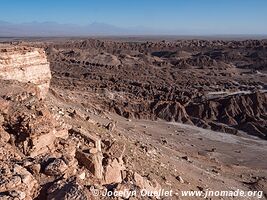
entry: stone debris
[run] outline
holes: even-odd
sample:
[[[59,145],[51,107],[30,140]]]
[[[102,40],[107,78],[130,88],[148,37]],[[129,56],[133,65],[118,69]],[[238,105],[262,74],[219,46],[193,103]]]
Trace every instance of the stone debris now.
[[[47,192],[48,193],[47,200],[60,200],[58,199],[67,200],[75,200],[73,199],[82,200],[87,200],[91,199],[88,192],[86,192],[86,189],[82,186],[75,180],[59,180],[50,187]]]
[[[8,142],[10,140],[10,136],[1,126],[0,129],[0,142],[4,144]]]
[[[51,133],[43,134],[43,135],[31,138],[30,139],[30,144],[32,144],[33,148],[25,151],[28,151],[28,155],[30,155],[32,157],[39,156],[37,155],[43,154],[49,151],[51,151],[51,149],[53,149],[56,138],[54,134],[50,132]]]
[[[151,192],[155,191],[159,191],[161,188],[160,184],[155,180],[154,179],[152,180],[148,180],[147,178],[143,177],[139,174],[135,172],[133,178],[134,176],[134,179],[135,185],[141,189],[145,189],[147,191],[151,191]]]
[[[28,156],[35,157],[55,150],[55,145],[59,139],[68,139],[68,131],[61,127],[48,108],[43,102],[39,100],[37,96],[25,95],[27,90],[21,89],[22,93],[16,93],[16,89],[14,92],[15,94],[10,93],[10,91],[5,91],[2,93],[4,98],[5,96],[10,95],[17,97],[24,96],[23,100],[19,100],[22,98],[14,98],[14,100],[9,100],[9,106],[6,112],[3,125],[8,131],[10,135],[12,140],[19,150]],[[1,136],[1,141],[5,136],[5,140],[9,140],[7,135],[1,128],[0,130]]]
[[[260,179],[253,183],[253,187],[254,186],[256,190],[260,191],[264,191],[262,192],[266,195],[264,196],[267,197],[267,178],[260,178]]]
[[[36,164],[32,164],[26,167],[32,174],[37,175],[40,173],[41,169],[41,165],[37,163]]]
[[[122,141],[115,138],[113,134],[116,130],[116,122],[110,122],[105,126],[92,123],[80,109],[72,109],[61,107],[56,108],[48,104],[45,99],[51,77],[48,63],[42,50],[34,48],[22,47],[10,47],[0,51],[0,91],[0,199],[19,199],[23,200],[40,199],[55,200],[60,199],[67,200],[77,199],[82,200],[99,199],[93,196],[89,189],[92,185],[104,189],[114,189],[114,191],[141,189],[154,190],[161,188],[157,181],[143,177],[127,168],[128,164],[125,160],[126,144]],[[84,122],[82,126],[65,123],[65,119]],[[1,80],[4,75],[9,80]],[[95,128],[88,128],[89,124]],[[26,70],[23,75],[20,71]]]
[[[9,163],[0,162],[0,172],[1,170],[0,179],[0,199],[5,199],[14,198],[29,200],[36,196],[37,194],[38,188],[39,186],[37,180],[33,177],[31,173],[29,172],[24,168],[16,164],[12,165]]]
[[[46,175],[55,176],[63,175],[66,170],[68,169],[68,165],[61,159],[56,158],[45,167],[44,172]]]
[[[91,133],[87,131],[82,128],[75,128],[75,127],[70,130],[71,133],[75,133],[80,135],[86,139],[88,141],[90,141],[94,143],[94,147],[100,152],[101,152],[101,141],[98,135],[97,135],[93,133]]]
[[[184,182],[183,178],[182,177],[178,175],[177,177],[176,175],[176,178],[179,182],[183,184]]]
[[[111,156],[118,159],[122,159],[123,155],[125,151],[125,144],[123,142],[115,141],[115,143],[114,141],[108,150],[108,152],[110,155]]]
[[[9,157],[16,159],[21,159],[22,154],[18,151],[17,150],[14,146],[8,143],[3,143],[1,140],[0,142],[0,161],[8,160],[11,158]]]
[[[37,106],[42,109],[42,111],[36,110],[27,110],[26,106],[14,107],[15,109],[11,109],[6,117],[9,128],[11,132],[14,132],[15,138],[15,142],[19,149],[24,153],[29,156],[34,157],[47,152],[53,151],[55,143],[57,138],[56,123],[51,114],[41,103]],[[16,120],[20,118],[20,121]]]
[[[61,138],[66,140],[66,138],[67,140],[69,136],[68,131],[67,129],[61,129],[63,130],[56,131],[55,135],[57,138]]]

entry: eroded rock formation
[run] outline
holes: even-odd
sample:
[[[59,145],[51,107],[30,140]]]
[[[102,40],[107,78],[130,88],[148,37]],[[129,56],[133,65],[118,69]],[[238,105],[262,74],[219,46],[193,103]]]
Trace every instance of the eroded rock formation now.
[[[30,82],[38,86],[42,99],[48,91],[51,77],[51,74],[48,61],[47,62],[46,56],[44,50],[36,48],[26,47],[22,47],[7,45],[0,45],[0,78],[7,80],[16,80],[22,82],[26,82],[24,83]]]
[[[266,42],[255,44],[248,42],[227,43],[223,42],[196,41],[171,43],[164,42],[154,43],[120,43],[92,41],[83,41],[49,46],[47,50],[48,57],[55,75],[52,80],[52,89],[47,99],[44,98],[49,86],[50,73],[42,50],[29,47],[1,47],[0,66],[0,168],[1,173],[0,190],[0,199],[99,199],[92,196],[91,187],[104,191],[126,191],[146,189],[150,191],[159,190],[164,184],[169,185],[167,176],[162,176],[160,172],[165,166],[168,176],[173,165],[166,165],[165,158],[170,156],[157,148],[161,146],[171,148],[174,134],[188,140],[188,144],[192,142],[182,130],[171,130],[171,139],[166,138],[168,134],[156,137],[155,148],[152,148],[150,129],[146,124],[142,132],[138,130],[138,137],[142,143],[131,139],[125,139],[114,122],[103,125],[90,119],[89,112],[105,121],[107,116],[101,113],[109,110],[128,118],[162,119],[195,125],[206,128],[236,134],[238,130],[244,130],[250,134],[266,138],[266,92],[254,92],[263,89],[266,77],[263,73],[255,75],[259,82],[251,81],[254,74],[248,76],[238,70],[239,59],[243,60],[248,59],[245,68],[254,63],[252,53],[247,52],[250,45],[259,47],[266,46]],[[179,175],[174,170],[172,175],[181,183],[190,183]],[[193,160],[187,156],[182,156],[178,161],[195,164]],[[215,46],[220,47],[227,46],[227,51],[220,50],[210,51]],[[123,129],[131,135],[136,126]],[[217,98],[208,98],[210,92],[215,92]],[[149,175],[153,170],[157,176],[157,181]],[[256,69],[261,68],[265,61],[259,61]],[[158,155],[166,155],[163,161],[157,159]],[[218,98],[216,92],[228,94]],[[264,182],[260,182],[254,187],[262,187]],[[149,157],[147,167],[142,163]],[[142,162],[135,163],[134,158],[139,158]],[[153,169],[149,167],[154,159]],[[207,152],[213,152],[217,149],[213,148]],[[242,54],[238,55],[237,48]],[[201,142],[204,138],[198,138]],[[182,52],[180,48],[185,48]]]
[[[196,125],[205,128],[210,128],[216,131],[238,134],[244,132],[266,139],[266,109],[263,110],[266,92],[267,41],[263,40],[228,41],[218,40],[211,41],[203,40],[188,40],[141,42],[132,42],[97,40],[89,39],[43,44],[39,45],[45,47],[53,71],[57,75],[52,81],[53,86],[59,88],[67,88],[74,91],[78,90],[82,93],[96,94],[95,103],[99,104],[109,110],[127,118],[155,119],[160,118],[165,120]],[[221,92],[226,94],[221,96]]]
[[[213,130],[234,133],[238,132],[234,128],[242,130],[250,134],[266,139],[267,135],[266,123],[267,115],[266,116],[267,110],[267,93],[256,92],[249,94],[239,94],[231,95],[224,97],[212,99],[197,103],[192,103],[188,105],[186,109],[188,114],[193,118],[197,125],[200,119],[205,122],[198,126],[206,126],[210,125]]]
[[[102,141],[102,135],[95,131],[95,127],[91,129],[74,125],[66,124],[61,115],[53,112],[54,107],[49,107],[44,98],[47,92],[49,85],[49,78],[50,71],[42,56],[41,50],[18,48],[12,50],[8,49],[3,50],[1,64],[2,76],[7,75],[6,80],[0,79],[0,179],[0,199],[18,199],[22,200],[41,199],[89,199],[94,199],[88,187],[97,186],[104,191],[111,188],[115,189],[119,189],[118,185],[123,182],[140,188],[145,187],[151,182],[143,181],[143,176],[139,176],[139,182],[133,183],[134,176],[132,172],[130,179],[126,178],[123,174],[131,173],[127,169],[123,160],[125,148],[125,144],[110,137],[112,130],[103,127],[109,137],[106,137],[104,144]],[[74,110],[69,117],[77,118],[79,112]],[[42,74],[41,66],[44,66],[47,71]],[[21,71],[17,77],[12,75],[16,74],[17,70]],[[89,122],[80,116],[79,120]],[[27,76],[31,68],[34,72]],[[23,73],[24,67],[28,69]],[[36,56],[38,61],[33,61]],[[149,189],[153,189],[152,185]]]

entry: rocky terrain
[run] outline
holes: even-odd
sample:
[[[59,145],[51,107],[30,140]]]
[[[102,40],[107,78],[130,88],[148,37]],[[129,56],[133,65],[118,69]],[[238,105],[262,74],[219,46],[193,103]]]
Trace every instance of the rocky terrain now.
[[[211,41],[193,40],[189,41],[129,42],[86,39],[87,40],[31,41],[6,42],[0,46],[0,154],[0,199],[173,199],[203,199],[203,197],[181,197],[181,191],[229,190],[262,191],[262,200],[267,196],[267,163],[266,159],[267,147],[267,95],[266,91],[267,41],[263,40],[231,41]],[[145,190],[151,193],[158,191],[173,191],[173,195],[152,195],[141,196],[140,191]],[[113,193],[121,191],[137,191],[137,195],[116,197]],[[111,196],[103,195],[106,191],[110,192]],[[226,197],[222,199],[234,199],[234,197]],[[259,199],[255,196],[246,199]]]
[[[157,42],[120,42],[93,40],[85,40],[79,41],[75,40],[66,42],[50,42],[38,44],[33,44],[45,48],[54,74],[55,87],[66,87],[84,92],[89,90],[101,95],[98,99],[105,108],[127,118],[150,119],[160,118],[169,121],[173,121],[191,124],[201,127],[233,134],[245,133],[266,139],[266,97],[267,40],[227,41],[213,41],[197,40],[169,42],[165,41]]]
[[[65,123],[62,116],[65,111],[56,110],[43,100],[49,86],[49,77],[50,72],[47,60],[41,49],[36,49],[25,47],[16,48],[3,46],[1,52],[2,74],[7,74],[1,81],[1,125],[0,134],[1,150],[0,163],[1,167],[0,198],[3,199],[94,199],[89,189],[89,186],[95,186],[104,191],[103,186],[111,189],[116,187],[119,191],[119,186],[115,185],[121,183],[123,178],[135,183],[130,187],[146,188],[152,190],[160,188],[160,186],[155,180],[151,181],[140,175],[134,171],[126,170],[123,159],[125,148],[125,144],[122,139],[119,140],[109,136],[112,129],[112,124],[109,124],[105,127],[100,127],[91,122],[88,115],[84,120],[81,119],[76,122]],[[68,113],[68,117],[74,119],[80,116],[77,110],[69,108]],[[13,70],[20,70],[24,71],[23,67],[28,68],[33,75],[26,74],[18,75]],[[47,86],[42,88],[44,82],[34,82],[42,79],[46,80]],[[36,52],[42,52],[42,59],[33,59],[41,57]],[[29,83],[24,83],[26,78]],[[84,121],[87,123],[83,126]],[[29,57],[33,54],[33,58]],[[45,65],[43,69],[43,62]]]

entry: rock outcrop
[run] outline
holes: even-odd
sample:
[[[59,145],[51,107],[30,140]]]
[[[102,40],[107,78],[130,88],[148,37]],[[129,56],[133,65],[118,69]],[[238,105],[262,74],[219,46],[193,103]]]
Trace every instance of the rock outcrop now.
[[[266,139],[267,135],[266,123],[267,115],[266,116],[267,110],[267,93],[261,92],[256,92],[249,94],[241,94],[231,95],[224,97],[212,99],[197,103],[190,103],[186,108],[188,115],[192,118],[201,120],[205,123],[210,125],[213,130],[232,133],[235,133],[234,129],[239,129],[244,131],[249,134],[257,136]]]
[[[41,49],[28,47],[24,47],[7,45],[0,45],[0,78],[8,80],[15,80],[26,83],[30,82],[34,84],[39,88],[42,99],[48,91],[51,77],[50,67],[48,61],[47,61],[45,52]]]
[[[15,199],[30,200],[35,198],[40,199],[93,199],[92,194],[88,189],[88,186],[99,186],[104,190],[108,188],[120,189],[119,184],[124,184],[125,182],[133,187],[137,186],[141,188],[143,183],[145,188],[150,187],[150,182],[135,183],[126,180],[125,174],[129,174],[123,158],[126,146],[123,142],[110,137],[105,138],[105,144],[102,140],[103,135],[84,127],[74,127],[67,129],[67,126],[60,116],[52,112],[44,100],[39,98],[39,94],[35,86],[31,83],[23,83],[18,81],[6,80],[0,80],[1,87],[0,90],[0,172],[0,199]],[[103,127],[108,136],[112,131]],[[142,180],[142,176],[138,177]]]
[[[151,193],[159,191],[168,185],[174,188],[177,181],[189,188],[194,178],[184,177],[185,173],[177,173],[176,164],[193,171],[193,166],[197,166],[197,170],[203,168],[207,171],[207,165],[198,165],[198,155],[190,158],[191,150],[185,156],[177,159],[176,149],[182,148],[183,155],[188,145],[192,149],[201,149],[200,145],[195,145],[195,134],[186,135],[185,129],[167,124],[170,134],[161,135],[158,130],[151,134],[152,126],[140,125],[134,122],[127,121],[127,126],[121,126],[121,121],[107,122],[112,119],[105,113],[105,108],[127,118],[161,119],[194,125],[237,135],[239,129],[266,139],[266,93],[255,92],[265,88],[265,74],[257,73],[257,76],[244,75],[238,70],[239,56],[232,53],[239,51],[245,68],[258,63],[257,69],[266,64],[265,54],[254,57],[253,48],[250,53],[242,47],[249,47],[249,43],[226,43],[219,41],[215,43],[206,41],[143,43],[103,42],[91,41],[52,43],[24,43],[24,45],[44,46],[54,73],[51,92],[45,100],[51,76],[45,53],[41,49],[30,47],[4,45],[0,47],[0,195],[0,199],[108,199],[104,197],[94,197],[94,188],[101,192],[109,191],[137,191],[139,196],[132,198],[123,195],[122,199],[147,199],[140,196],[140,191],[145,190]],[[265,188],[265,178],[255,182],[255,188]],[[264,53],[267,42],[262,42],[256,47]],[[212,48],[225,46],[229,45],[225,51],[218,50],[210,52]],[[225,170],[214,167],[211,172],[218,174]],[[205,162],[218,166],[215,158]],[[214,147],[206,152],[218,155]],[[205,138],[199,137],[200,144],[204,147]],[[241,160],[244,152],[236,151]],[[215,94],[212,99],[205,94]],[[228,94],[218,97],[221,92]],[[122,130],[130,134],[122,134]],[[238,95],[238,91],[245,91]],[[235,48],[235,44],[241,48]]]
[[[228,41],[218,40],[182,40],[172,41],[135,42],[109,41],[89,39],[35,45],[45,47],[53,71],[57,76],[53,79],[55,87],[88,93],[96,98],[94,104],[98,104],[109,110],[127,118],[156,119],[160,118],[164,120],[196,125],[205,128],[236,134],[239,130],[265,138],[266,126],[266,110],[259,113],[255,112],[254,107],[261,106],[256,98],[249,99],[247,94],[266,90],[267,42],[263,40]],[[217,99],[219,93],[234,94],[241,93],[230,98]],[[223,111],[224,106],[228,107]]]

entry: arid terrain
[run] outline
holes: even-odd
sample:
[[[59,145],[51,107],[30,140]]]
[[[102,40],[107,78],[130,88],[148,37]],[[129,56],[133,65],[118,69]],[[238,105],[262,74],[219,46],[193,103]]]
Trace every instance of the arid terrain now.
[[[13,41],[1,40],[0,53],[0,199],[46,199],[50,200],[65,199],[174,199],[267,199],[267,40],[161,40],[145,41],[120,39],[24,39]],[[183,196],[182,191],[237,191],[235,190],[262,192],[257,195],[243,197]],[[172,195],[140,195],[141,190],[151,191],[173,191]],[[117,191],[137,191],[137,196],[113,195]],[[114,196],[101,195],[107,190]]]

